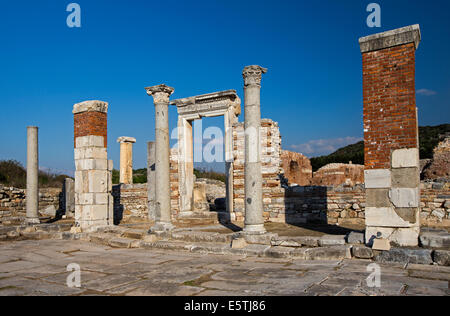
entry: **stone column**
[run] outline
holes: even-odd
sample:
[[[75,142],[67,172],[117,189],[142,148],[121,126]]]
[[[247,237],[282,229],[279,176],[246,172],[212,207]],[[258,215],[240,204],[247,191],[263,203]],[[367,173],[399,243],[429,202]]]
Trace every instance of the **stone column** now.
[[[133,148],[133,144],[136,143],[136,139],[131,137],[127,137],[123,136],[118,138],[117,141],[120,145],[120,184],[133,184],[133,157],[132,152]]]
[[[27,129],[27,180],[26,203],[26,223],[31,224],[36,224],[40,223],[39,218],[39,193],[38,174],[39,170],[38,155],[38,127],[30,126]]]
[[[147,178],[148,204],[149,220],[153,221],[156,219],[155,204],[155,200],[156,172],[156,168],[155,164],[156,156],[156,146],[155,142],[148,142],[148,146],[147,169]]]
[[[100,101],[88,101],[75,104],[73,110],[74,117],[75,151],[75,163],[76,167],[75,178],[75,224],[87,232],[95,229],[95,227],[109,225],[113,225],[113,199],[111,193],[112,188],[111,179],[112,161],[107,161],[107,117],[108,103]]]
[[[420,183],[419,170],[418,125],[415,95],[415,53],[421,38],[419,25],[413,25],[406,27],[366,37],[359,39],[363,62],[364,133],[365,148],[366,228],[366,243],[370,245],[377,236],[382,237],[400,246],[417,246],[420,229],[419,217],[420,197],[419,187]]]
[[[245,100],[245,160],[245,222],[244,233],[251,234],[264,234],[266,231],[264,227],[263,210],[262,178],[261,161],[261,148],[260,137],[261,123],[260,100],[260,93],[262,74],[267,72],[267,69],[257,66],[246,66],[243,71]]]
[[[155,164],[156,170],[155,174],[156,176],[155,205],[156,221],[155,226],[151,228],[151,231],[156,232],[171,230],[173,226],[171,222],[170,182],[170,178],[169,135],[168,108],[170,95],[174,92],[174,89],[163,84],[161,85],[146,88],[147,94],[153,96],[155,108],[155,134],[156,140],[155,144],[156,150],[156,157]]]
[[[66,178],[65,181],[64,185],[65,195],[65,214],[67,218],[73,218],[75,213],[75,197],[74,184],[74,180],[70,178]]]
[[[179,181],[180,201],[180,216],[187,216],[191,215],[194,209],[193,207],[194,181],[194,172],[193,155],[194,151],[193,142],[193,132],[192,130],[194,121],[187,119],[179,115],[178,122],[178,142],[179,164],[179,175],[180,177]]]

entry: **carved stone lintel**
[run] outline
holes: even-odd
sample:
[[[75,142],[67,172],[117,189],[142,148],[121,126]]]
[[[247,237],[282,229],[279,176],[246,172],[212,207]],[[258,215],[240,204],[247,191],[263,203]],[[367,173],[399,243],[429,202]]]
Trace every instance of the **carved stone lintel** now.
[[[261,84],[262,74],[267,72],[267,69],[257,65],[253,65],[249,66],[246,66],[243,71],[244,84],[245,86],[254,85],[261,86]]]
[[[145,88],[149,96],[153,96],[155,104],[160,103],[168,103],[170,95],[172,95],[174,91],[174,88],[162,84],[160,85]]]

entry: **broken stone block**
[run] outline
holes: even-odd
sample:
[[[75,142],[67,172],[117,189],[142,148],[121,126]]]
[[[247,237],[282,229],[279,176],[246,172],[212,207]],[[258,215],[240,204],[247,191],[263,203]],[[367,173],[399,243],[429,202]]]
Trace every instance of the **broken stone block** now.
[[[350,232],[347,236],[347,243],[352,244],[364,244],[364,233],[361,233],[353,231],[354,232]]]
[[[389,240],[381,238],[377,239],[376,238],[373,242],[372,249],[375,250],[385,251],[389,251],[391,248]]]
[[[245,239],[245,238],[240,237],[240,238],[235,239],[232,241],[231,248],[234,249],[242,249],[246,247],[248,245]]]
[[[70,232],[72,234],[77,234],[82,232],[82,231],[81,227],[71,227]]]
[[[391,262],[401,263],[420,264],[424,264],[428,265],[433,263],[432,256],[432,250],[422,249],[421,250],[400,248],[394,248],[388,251],[384,251],[375,256],[375,261],[383,263],[393,263]]]
[[[265,251],[266,256],[276,258],[286,258],[290,257],[293,251],[293,248],[288,247],[276,246],[277,247],[272,247]]]
[[[450,235],[448,232],[444,231],[436,231],[434,232],[425,232],[421,233],[419,238],[420,240],[421,245],[425,247],[438,248],[443,248],[450,247]]]
[[[322,247],[326,246],[345,245],[345,240],[346,236],[344,235],[324,235],[326,236],[322,236],[319,240],[319,245]]]
[[[56,209],[54,205],[51,205],[44,209],[45,210],[40,211],[42,215],[53,217],[57,216],[56,215]]]
[[[149,243],[153,243],[157,241],[158,241],[158,237],[156,235],[152,234],[149,234],[145,236],[141,239],[145,242]]]
[[[402,208],[419,207],[419,192],[418,188],[392,188],[389,193],[389,196],[391,201],[395,207]]]
[[[272,239],[276,239],[279,235],[271,233],[266,233],[264,234],[253,234],[255,235],[249,234],[243,234],[242,236],[248,244],[254,244],[271,245],[271,244]]]
[[[434,253],[434,257],[433,255],[434,262],[441,266],[450,266],[450,251],[446,250],[435,250]]]
[[[373,256],[373,252],[371,248],[365,246],[359,245],[354,245],[352,248],[352,253],[354,257],[362,259],[371,259]]]
[[[334,260],[351,259],[351,246],[347,245],[343,246],[335,246],[327,247],[311,248],[306,250],[305,255],[305,260]]]

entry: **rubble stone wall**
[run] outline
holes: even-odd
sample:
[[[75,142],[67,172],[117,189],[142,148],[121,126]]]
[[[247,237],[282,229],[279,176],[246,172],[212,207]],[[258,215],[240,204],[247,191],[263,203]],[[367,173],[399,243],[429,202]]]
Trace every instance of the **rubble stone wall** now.
[[[0,184],[0,225],[20,224],[24,222],[26,217],[26,189],[19,189],[11,187],[4,187]],[[43,188],[39,190],[39,209],[43,210],[50,206],[54,206],[56,210],[64,208],[62,189],[60,188]]]
[[[290,185],[295,184],[302,186],[310,185],[313,175],[311,163],[307,157],[300,153],[284,150],[283,149],[281,155],[282,167],[284,172],[284,176]]]
[[[364,183],[364,166],[362,165],[349,164],[337,163],[333,163],[325,166],[321,168],[313,174],[310,184],[313,185],[336,186],[343,184],[348,186],[352,186]]]
[[[280,174],[282,170],[281,165],[281,137],[277,123],[269,119],[261,119],[261,154],[263,185],[263,199],[265,207],[263,216],[267,220],[270,218],[277,218],[282,215],[284,208],[284,189],[281,187]],[[233,174],[234,188],[234,214],[233,218],[237,220],[244,220],[245,210],[244,169],[245,153],[244,122],[238,122],[233,127],[233,142],[234,164]]]

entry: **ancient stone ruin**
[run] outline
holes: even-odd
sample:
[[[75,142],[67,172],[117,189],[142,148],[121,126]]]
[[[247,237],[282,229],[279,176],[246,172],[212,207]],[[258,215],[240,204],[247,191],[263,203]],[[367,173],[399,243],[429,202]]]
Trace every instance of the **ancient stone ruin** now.
[[[243,76],[245,118],[240,122],[241,100],[234,89],[171,100],[174,89],[163,84],[146,88],[147,94],[152,97],[155,108],[155,140],[148,142],[147,184],[133,184],[133,137],[120,137],[120,185],[112,187],[112,162],[107,159],[107,121],[108,103],[101,101],[87,101],[73,105],[75,181],[69,179],[65,182],[62,197],[57,197],[61,192],[39,190],[37,180],[37,127],[28,127],[28,168],[27,191],[0,187],[0,222],[10,225],[20,223],[38,224],[40,215],[47,211],[43,208],[52,207],[56,217],[62,214],[75,219],[74,234],[121,231],[122,237],[137,236],[144,238],[146,246],[165,247],[154,242],[160,237],[201,240],[213,237],[187,237],[176,230],[180,226],[215,224],[220,223],[225,227],[233,227],[234,223],[244,223],[241,232],[213,238],[233,243],[232,249],[244,248],[247,242],[278,247],[322,246],[352,244],[350,236],[335,238],[327,237],[318,241],[279,238],[266,230],[265,222],[285,223],[297,226],[317,224],[322,227],[353,225],[365,229],[365,235],[358,233],[358,243],[372,244],[381,240],[400,246],[418,246],[421,226],[450,227],[450,184],[444,179],[449,177],[449,142],[447,138],[436,148],[432,162],[423,169],[430,181],[420,182],[417,116],[414,79],[415,53],[420,41],[420,29],[416,25],[361,38],[359,42],[362,55],[365,166],[348,163],[329,164],[314,172],[309,159],[302,154],[283,150],[279,124],[268,118],[261,118],[261,81],[267,69],[255,65],[244,67]],[[193,122],[207,117],[223,117],[225,129],[224,139],[226,184],[194,177],[194,151]],[[131,219],[151,224],[148,240],[136,232],[122,232],[121,222]],[[169,105],[177,108],[177,147],[169,148]],[[116,239],[107,241],[116,245],[136,246],[131,240]],[[277,248],[274,257],[293,250]],[[92,234],[91,239],[98,241],[103,237]],[[343,256],[347,258],[349,249],[345,247]]]

